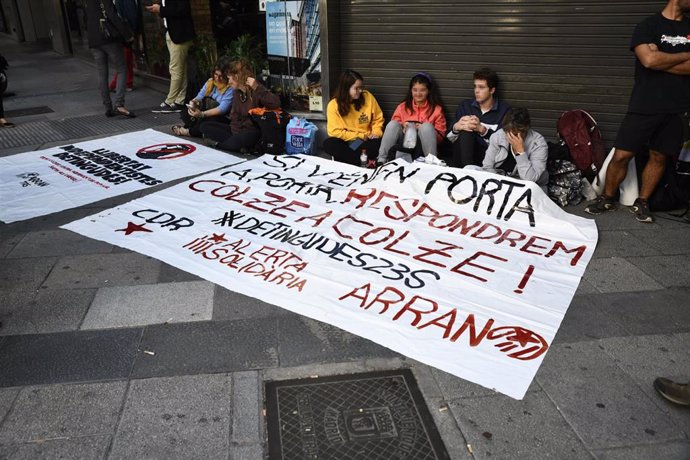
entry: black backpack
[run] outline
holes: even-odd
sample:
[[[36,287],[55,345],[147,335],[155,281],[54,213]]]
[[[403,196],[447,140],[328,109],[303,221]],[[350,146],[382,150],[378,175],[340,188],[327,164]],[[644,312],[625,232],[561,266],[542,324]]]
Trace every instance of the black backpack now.
[[[258,146],[258,152],[264,154],[280,155],[285,153],[286,126],[291,117],[289,113],[279,109],[254,108],[249,111],[250,117],[260,130],[261,136]]]
[[[649,200],[649,206],[651,211],[668,211],[680,209],[688,210],[690,206],[690,141],[687,141],[684,146],[676,161],[670,157],[667,158],[666,168],[663,176]]]

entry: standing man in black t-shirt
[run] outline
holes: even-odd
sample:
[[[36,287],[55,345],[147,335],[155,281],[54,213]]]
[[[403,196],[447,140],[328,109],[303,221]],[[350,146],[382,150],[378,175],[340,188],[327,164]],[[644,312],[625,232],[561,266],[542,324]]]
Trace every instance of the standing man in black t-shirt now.
[[[650,158],[643,171],[639,197],[631,208],[638,221],[650,223],[655,220],[649,210],[647,201],[663,175],[667,157],[679,153],[683,139],[682,113],[690,109],[690,20],[683,15],[690,12],[690,0],[670,0],[661,12],[642,21],[635,28],[629,48],[636,54],[635,80],[626,115],[619,129],[615,144],[615,152],[607,170],[604,193],[596,201],[585,208],[586,212],[595,215],[617,208],[614,198],[619,186],[626,176],[628,163],[636,154],[648,147]]]

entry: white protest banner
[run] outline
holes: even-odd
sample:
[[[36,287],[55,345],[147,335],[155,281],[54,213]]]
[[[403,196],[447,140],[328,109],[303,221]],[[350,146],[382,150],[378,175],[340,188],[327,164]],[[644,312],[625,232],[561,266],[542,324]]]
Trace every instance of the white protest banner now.
[[[230,289],[337,326],[430,365],[519,399],[523,397],[559,327],[597,243],[597,230],[593,221],[568,214],[556,206],[536,184],[486,173],[414,163],[391,162],[373,171],[312,157],[292,156],[266,156],[210,173],[93,216],[70,223],[63,228],[146,254]]]
[[[136,132],[4,157],[0,157],[0,220],[8,223],[53,213],[153,186],[173,180],[209,171],[236,162],[238,158],[203,146],[149,129],[144,131]]]

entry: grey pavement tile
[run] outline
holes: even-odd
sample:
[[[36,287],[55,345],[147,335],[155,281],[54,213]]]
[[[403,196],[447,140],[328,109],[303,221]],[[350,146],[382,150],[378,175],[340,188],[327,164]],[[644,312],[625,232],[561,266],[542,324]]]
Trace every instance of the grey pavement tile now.
[[[0,289],[0,321],[4,321],[6,320],[23,309],[36,297],[38,293],[35,289],[17,288]]]
[[[683,439],[683,434],[653,402],[640,389],[634,380],[625,373],[596,341],[555,346],[551,349],[537,374],[538,382],[589,449],[598,449]]]
[[[603,308],[601,303],[596,301],[597,297],[602,297],[606,294],[598,294],[594,295],[576,295],[573,299],[559,328],[553,343],[564,343],[595,340],[600,338],[630,335],[628,331],[618,321],[622,314],[609,315],[607,310]]]
[[[19,388],[4,388],[0,390],[0,427],[4,419],[8,413],[11,408],[14,401],[15,401],[16,397],[19,392]]]
[[[109,457],[111,459],[156,458],[226,458],[229,446],[230,422],[232,413],[231,378],[224,374],[136,380],[131,381],[122,415]]]
[[[77,382],[125,378],[129,375],[137,350],[137,345],[141,336],[141,329],[121,329],[94,332],[90,331],[84,332],[80,331],[37,335],[23,335],[6,337],[0,348],[0,386],[4,387],[67,382]]]
[[[3,225],[4,224],[0,224],[0,259],[5,258],[16,246],[22,239],[25,235],[25,233],[21,233],[9,235],[5,235],[5,232],[2,231]]]
[[[687,225],[683,228],[641,229],[636,229],[630,230],[630,233],[635,236],[638,240],[642,241],[647,245],[654,248],[659,253],[665,255],[690,254],[690,225]],[[643,256],[649,254],[637,254],[626,251],[626,256]]]
[[[155,355],[141,354],[134,366],[132,377],[136,378],[239,371],[276,367],[279,363],[276,350],[277,336],[277,327],[273,319],[263,321],[240,321],[184,323],[150,326],[145,329],[140,348]]]
[[[279,319],[279,352],[281,366],[294,366],[304,364],[343,361],[375,357],[387,357],[392,358],[401,356],[391,350],[366,339],[347,332],[332,325],[313,320],[302,316],[291,316]]]
[[[253,443],[262,443],[262,437],[261,402],[262,398],[261,384],[258,372],[253,371],[251,372],[240,372],[232,374],[232,418],[231,441],[238,444]]]
[[[101,253],[108,253],[112,251],[113,245],[89,238],[70,231],[57,229],[59,230],[46,230],[27,233],[25,236],[6,257],[9,258],[24,258]]]
[[[638,239],[633,232],[633,230],[604,230],[599,232],[599,240],[593,258],[604,258],[620,256],[637,256],[658,255],[659,251],[642,240]]]
[[[587,267],[584,278],[601,292],[620,292],[641,291],[659,289],[664,287],[642,270],[625,259],[618,257],[604,259],[592,259]]]
[[[198,276],[170,265],[166,263],[161,263],[159,275],[157,282],[160,283],[180,282],[189,281],[197,281],[203,279]],[[125,248],[123,251],[127,251]]]
[[[597,226],[600,231],[613,230],[620,230],[639,229],[641,225],[648,226],[651,228],[662,228],[657,224],[644,224],[637,221],[632,213],[628,211],[627,207],[623,207],[611,212],[606,212],[597,216],[592,220],[595,220]],[[592,218],[593,216],[584,213],[583,217]],[[581,205],[584,210],[585,202]]]
[[[499,393],[493,390],[474,383],[438,369],[434,368],[433,373],[445,399],[451,401],[462,398],[484,396],[494,396]],[[527,392],[536,392],[541,390],[536,380],[532,380]]]
[[[672,442],[650,445],[623,447],[624,448],[601,450],[595,450],[594,454],[597,460],[648,460],[653,459],[676,460],[686,460],[690,458],[690,441],[686,441]]]
[[[638,385],[647,396],[673,421],[679,429],[685,432],[686,436],[690,438],[690,412],[687,408],[672,404],[656,393],[653,387],[653,382],[656,377],[667,377],[679,382],[690,382],[690,333],[685,334],[659,335],[606,339],[600,342],[606,352],[614,358],[619,367],[623,369]]]
[[[583,278],[581,278],[581,279],[575,294],[576,296],[578,295],[598,293],[599,291],[589,282]]]
[[[22,389],[11,411],[0,428],[0,443],[15,443],[81,436],[96,435],[113,432],[116,426],[127,385],[126,381],[113,382],[66,385],[54,385],[39,387],[30,387]]]
[[[257,319],[292,315],[296,315],[290,311],[262,301],[258,299],[229,290],[220,286],[216,286],[214,302],[213,320]]]
[[[690,276],[688,276],[688,255],[683,255],[644,257],[635,257],[627,258],[630,262],[657,281],[660,284],[665,287],[674,287],[678,286],[685,287],[690,287]]]
[[[9,260],[5,258],[0,265],[0,290],[9,289],[22,289],[33,290],[37,289],[50,273],[58,259],[55,257],[47,257],[48,258],[13,259]]]
[[[259,460],[265,458],[265,452],[264,448],[262,444],[253,444],[249,445],[235,445],[231,446],[228,459],[231,460]]]
[[[427,406],[445,447],[451,459],[461,460],[470,460],[478,457],[472,455],[467,447],[468,443],[464,433],[461,430],[447,402],[441,398],[428,398],[424,395]]]
[[[34,232],[44,230],[52,231],[63,225],[90,215],[94,214],[97,210],[82,208],[74,208],[65,210],[55,213],[9,224],[4,225],[0,224],[2,229],[3,233],[9,235],[23,233]]]
[[[580,459],[589,457],[586,448],[576,434],[560,414],[557,408],[544,392],[527,393],[524,399],[520,401],[501,395],[457,400],[450,403],[450,407],[467,441],[472,447],[475,458],[484,459],[490,458],[531,459],[539,458],[566,459]]]
[[[610,320],[622,325],[630,334],[620,334],[625,335],[658,334],[690,331],[690,311],[688,299],[690,299],[690,288],[670,288],[664,290],[641,292],[606,294],[587,296],[589,300],[599,306],[600,311]]]
[[[135,253],[113,254],[70,256],[64,256],[59,259],[49,277],[43,284],[50,288],[84,288],[129,285],[154,284],[157,280],[161,262],[147,256]]]
[[[96,289],[70,289],[64,290],[58,289],[40,290],[31,301],[26,303],[22,308],[15,311],[13,315],[3,321],[3,326],[0,330],[0,335],[32,334],[71,331],[77,330],[96,292]]]
[[[29,460],[44,459],[48,460],[59,459],[81,459],[88,460],[105,458],[106,452],[110,443],[110,435],[102,435],[100,436],[90,436],[76,437],[68,439],[56,439],[48,441],[34,442],[18,444],[0,444],[0,458],[6,458],[10,460],[20,460],[24,459]]]
[[[214,285],[206,281],[159,284],[152,285],[107,287],[99,289],[81,327],[82,330],[140,326],[154,324],[202,321],[212,319]]]

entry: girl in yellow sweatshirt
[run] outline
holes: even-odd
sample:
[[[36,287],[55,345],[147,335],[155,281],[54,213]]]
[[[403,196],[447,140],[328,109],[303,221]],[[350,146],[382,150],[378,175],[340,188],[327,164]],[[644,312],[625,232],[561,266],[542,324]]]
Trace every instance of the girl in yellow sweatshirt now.
[[[366,151],[367,163],[374,165],[379,151],[384,122],[383,113],[377,101],[371,93],[363,89],[363,77],[358,72],[351,70],[346,70],[340,77],[334,98],[330,101],[327,107],[327,130],[329,137],[323,143],[323,149],[337,161],[359,166],[363,163],[360,159],[362,151]]]

